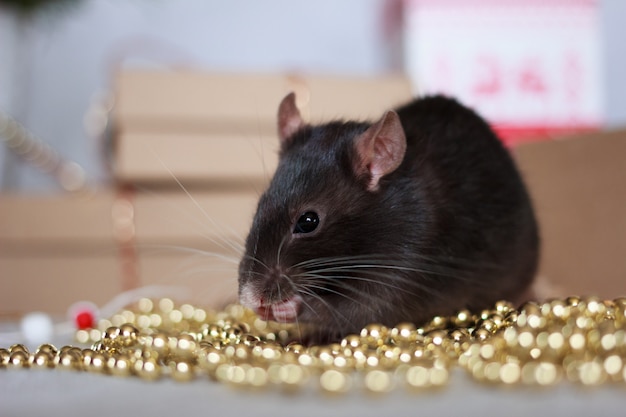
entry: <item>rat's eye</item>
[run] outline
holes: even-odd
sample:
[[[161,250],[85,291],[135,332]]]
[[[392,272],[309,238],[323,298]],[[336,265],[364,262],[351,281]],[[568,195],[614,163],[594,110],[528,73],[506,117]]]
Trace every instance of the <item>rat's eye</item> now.
[[[306,212],[300,216],[295,225],[293,233],[297,233],[299,234],[306,233],[310,233],[314,231],[318,227],[319,223],[319,217],[317,213],[310,211]]]

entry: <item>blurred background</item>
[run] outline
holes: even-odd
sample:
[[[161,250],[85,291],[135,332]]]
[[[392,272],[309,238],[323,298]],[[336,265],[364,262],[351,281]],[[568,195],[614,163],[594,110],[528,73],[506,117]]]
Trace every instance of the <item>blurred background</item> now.
[[[99,183],[108,181],[89,110],[110,91],[116,71],[123,67],[203,69],[207,71],[269,73],[298,72],[363,76],[404,72],[413,83],[416,92],[442,91],[455,95],[482,111],[493,123],[502,123],[504,135],[545,129],[613,127],[626,125],[626,46],[625,42],[626,2],[619,0],[468,1],[330,0],[306,1],[270,0],[260,2],[248,0],[221,1],[215,0],[0,0],[0,108],[66,158],[81,165],[89,178]],[[47,191],[59,189],[54,180],[25,164],[4,146],[0,146],[0,186],[3,191]]]
[[[623,162],[626,146],[626,1],[618,0],[175,0],[0,0],[0,316],[14,317],[31,310],[62,312],[77,299],[103,303],[121,292],[138,286],[172,284],[189,288],[202,304],[219,305],[237,298],[237,265],[259,195],[276,164],[275,111],[286,91],[296,90],[303,115],[314,121],[331,117],[372,118],[416,94],[443,93],[454,96],[483,114],[514,152],[532,195],[542,230],[543,251],[540,274],[569,293],[596,294],[607,298],[624,291],[626,268],[626,195]],[[580,132],[597,132],[570,140],[558,139]]]

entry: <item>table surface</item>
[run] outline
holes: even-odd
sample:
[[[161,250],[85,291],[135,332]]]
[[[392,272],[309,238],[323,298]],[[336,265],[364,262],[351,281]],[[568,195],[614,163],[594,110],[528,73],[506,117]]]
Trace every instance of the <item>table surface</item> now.
[[[616,416],[626,413],[626,386],[621,384],[587,388],[565,382],[548,388],[490,386],[473,381],[459,369],[455,370],[448,385],[444,388],[417,392],[398,388],[388,394],[374,395],[358,390],[342,395],[328,395],[311,386],[294,393],[282,392],[278,389],[250,390],[238,389],[202,377],[186,384],[167,379],[151,382],[133,378],[124,378],[64,370],[4,369],[0,371],[0,417],[53,416],[86,415],[90,416],[139,415],[222,415],[231,416],[251,414],[256,417],[283,415],[285,411],[300,416],[350,415],[358,416],[418,415],[441,416],[449,415],[464,416],[504,415],[509,416]]]

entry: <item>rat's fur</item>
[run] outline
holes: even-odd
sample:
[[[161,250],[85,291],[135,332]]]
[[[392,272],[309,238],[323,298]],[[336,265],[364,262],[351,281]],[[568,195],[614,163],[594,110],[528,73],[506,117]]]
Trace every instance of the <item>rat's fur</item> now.
[[[250,299],[258,300],[267,305],[298,296],[301,301],[295,320],[313,325],[314,331],[306,336],[309,341],[330,341],[360,330],[366,324],[376,322],[391,326],[404,321],[419,323],[436,315],[447,315],[464,308],[482,309],[501,299],[515,299],[531,284],[537,265],[539,239],[531,202],[510,155],[481,117],[452,99],[436,96],[418,99],[396,110],[406,137],[406,148],[400,166],[373,182],[368,161],[360,162],[359,139],[374,128],[368,123],[339,121],[314,126],[301,124],[298,113],[294,124],[283,123],[289,115],[281,106],[282,140],[279,165],[267,191],[262,195],[246,245],[246,252],[240,264],[239,285],[243,303],[251,304]],[[313,233],[301,235],[292,233],[298,216],[307,211],[319,213],[320,225]]]

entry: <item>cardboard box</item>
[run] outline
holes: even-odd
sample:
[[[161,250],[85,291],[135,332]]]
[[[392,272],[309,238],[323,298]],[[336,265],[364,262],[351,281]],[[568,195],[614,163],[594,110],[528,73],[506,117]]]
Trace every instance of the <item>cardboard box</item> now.
[[[370,78],[246,74],[232,75],[185,71],[156,71],[126,70],[117,75],[115,88],[116,100],[112,115],[114,137],[113,170],[116,179],[122,183],[145,184],[175,184],[176,179],[186,184],[200,183],[213,185],[227,182],[231,184],[264,183],[276,166],[278,143],[276,132],[277,109],[282,98],[291,91],[296,92],[298,105],[305,120],[317,122],[340,118],[361,119],[374,119],[380,117],[384,111],[410,99],[412,95],[411,85],[405,77],[393,76]]]
[[[609,299],[626,295],[626,129],[612,132],[594,133],[554,140],[521,145],[513,151],[531,193],[540,225],[542,244],[540,271],[541,282],[549,283],[550,295],[593,294]]]
[[[147,285],[175,286],[190,289],[191,299],[199,304],[217,306],[236,299],[236,272],[242,245],[255,208],[258,194],[245,192],[194,192],[191,197],[182,192],[160,191],[156,193],[143,193],[102,191],[88,196],[20,196],[2,195],[0,201],[0,316],[14,316],[34,310],[62,313],[74,302],[83,300],[102,305],[124,290]]]

